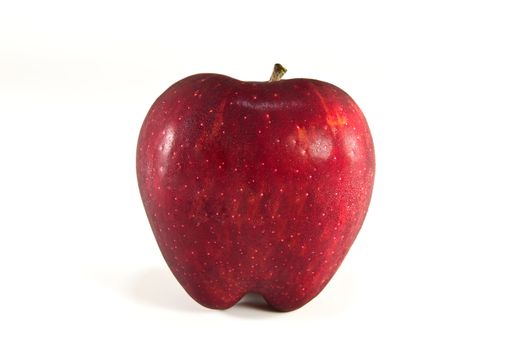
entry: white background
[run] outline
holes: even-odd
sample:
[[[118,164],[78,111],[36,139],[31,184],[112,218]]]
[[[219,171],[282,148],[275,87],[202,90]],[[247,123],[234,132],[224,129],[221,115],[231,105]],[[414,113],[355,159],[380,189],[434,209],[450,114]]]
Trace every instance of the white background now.
[[[134,1],[0,1],[0,349],[107,349],[133,348],[154,349],[229,348],[465,349],[523,349],[525,345],[525,227],[524,223],[525,167],[525,20],[519,1],[327,1],[315,2],[149,1]],[[322,294],[304,308],[291,313],[272,313],[244,303],[224,312],[205,309],[189,298],[171,275],[156,246],[139,197],[135,175],[135,146],[142,120],[154,99],[176,80],[198,72],[217,72],[244,80],[266,80],[275,61],[289,68],[286,78],[309,77],[332,82],[351,94],[366,114],[376,143],[377,173],[373,199],[365,225],[344,264]]]

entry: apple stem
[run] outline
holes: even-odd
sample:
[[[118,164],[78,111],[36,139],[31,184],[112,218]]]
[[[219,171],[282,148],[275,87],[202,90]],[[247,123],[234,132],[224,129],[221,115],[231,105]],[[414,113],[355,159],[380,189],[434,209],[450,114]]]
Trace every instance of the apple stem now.
[[[281,79],[287,71],[288,70],[281,65],[282,64],[276,63],[274,66],[272,74],[270,79],[269,82],[273,82],[281,80]]]

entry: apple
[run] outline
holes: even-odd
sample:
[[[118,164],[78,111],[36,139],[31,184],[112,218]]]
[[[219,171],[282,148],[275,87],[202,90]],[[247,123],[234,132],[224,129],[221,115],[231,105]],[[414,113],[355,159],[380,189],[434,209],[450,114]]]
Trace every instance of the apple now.
[[[370,202],[374,179],[375,161],[373,142],[365,117],[351,97],[338,87],[325,82],[309,79],[282,80],[285,69],[277,64],[269,82],[243,82],[220,74],[197,74],[178,81],[158,97],[147,114],[139,135],[136,166],[140,193],[151,227],[163,257],[176,278],[191,297],[204,306],[223,310],[234,305],[247,293],[260,293],[271,307],[284,311],[294,310],[306,304],[324,288],[341,264],[362,226]]]

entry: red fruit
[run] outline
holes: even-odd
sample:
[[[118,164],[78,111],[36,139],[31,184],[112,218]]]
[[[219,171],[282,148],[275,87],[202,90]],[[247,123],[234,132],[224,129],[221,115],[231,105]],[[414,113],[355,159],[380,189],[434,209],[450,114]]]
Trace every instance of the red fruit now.
[[[267,82],[243,82],[219,74],[198,74],[186,78],[174,84],[155,101],[145,120],[140,133],[137,152],[137,172],[140,191],[149,221],[163,256],[178,281],[197,302],[211,308],[223,309],[231,307],[248,292],[260,293],[273,308],[285,311],[297,309],[316,296],[336,272],[356,237],[365,217],[371,197],[375,167],[373,143],[365,118],[355,102],[342,90],[331,84],[311,79],[279,80],[280,75]],[[283,73],[285,69],[276,64],[276,73]]]

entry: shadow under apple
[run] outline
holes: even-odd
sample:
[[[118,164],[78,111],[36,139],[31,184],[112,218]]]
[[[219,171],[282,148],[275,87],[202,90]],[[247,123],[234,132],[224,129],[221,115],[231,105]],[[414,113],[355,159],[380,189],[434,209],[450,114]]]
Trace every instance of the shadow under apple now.
[[[200,312],[207,310],[194,301],[184,290],[176,280],[169,270],[158,268],[149,268],[134,276],[126,291],[132,297],[139,303],[153,305],[165,309],[170,309],[179,311]]]

